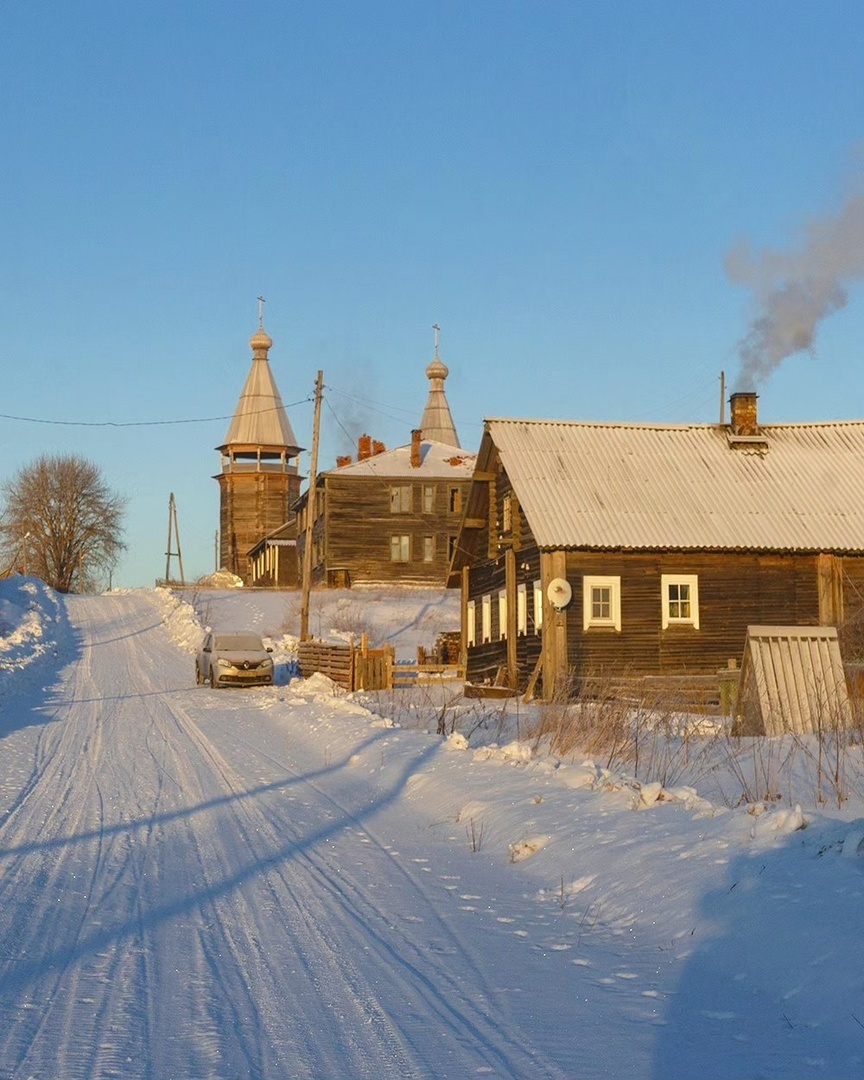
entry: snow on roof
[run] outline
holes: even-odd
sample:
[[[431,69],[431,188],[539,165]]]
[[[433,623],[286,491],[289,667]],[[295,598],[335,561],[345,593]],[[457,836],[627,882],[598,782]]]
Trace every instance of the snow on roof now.
[[[411,465],[411,444],[380,453],[348,465],[329,470],[324,475],[348,475],[377,477],[430,479],[437,478],[469,479],[474,469],[476,454],[464,452],[460,447],[425,439],[420,448],[421,463],[418,468]]]
[[[540,547],[722,549],[864,552],[864,421],[760,426],[760,437],[733,445],[728,428],[720,425],[673,425],[489,419],[483,447],[492,439]]]

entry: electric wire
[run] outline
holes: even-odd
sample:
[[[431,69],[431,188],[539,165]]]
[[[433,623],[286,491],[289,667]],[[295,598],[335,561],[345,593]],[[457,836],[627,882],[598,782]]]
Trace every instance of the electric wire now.
[[[57,426],[119,428],[200,424],[233,419],[235,413],[206,417],[134,421],[103,421],[57,420],[0,413],[0,419],[29,423]],[[252,410],[243,415],[259,415],[270,412],[284,410],[302,405],[313,400],[311,395],[292,403]]]

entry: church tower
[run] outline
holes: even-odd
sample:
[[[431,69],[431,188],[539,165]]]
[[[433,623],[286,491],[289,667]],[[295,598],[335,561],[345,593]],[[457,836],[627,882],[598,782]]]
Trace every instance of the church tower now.
[[[248,583],[252,576],[247,554],[261,539],[286,523],[291,516],[290,507],[299,495],[301,481],[297,458],[300,451],[270,368],[268,353],[273,343],[263,328],[263,321],[259,313],[259,329],[250,340],[253,356],[252,364],[223,444],[215,448],[221,453],[222,471],[215,477],[220,487],[220,564]]]
[[[435,332],[435,352],[433,360],[426,368],[426,375],[430,382],[430,392],[420,424],[423,439],[439,442],[456,448],[460,445],[445,393],[444,382],[449,374],[449,368],[439,359],[439,343],[440,327],[436,324],[432,327]]]

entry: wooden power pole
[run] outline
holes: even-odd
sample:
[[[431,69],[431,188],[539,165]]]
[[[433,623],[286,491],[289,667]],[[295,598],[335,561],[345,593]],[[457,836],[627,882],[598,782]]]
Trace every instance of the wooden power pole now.
[[[316,512],[317,464],[320,429],[320,419],[323,382],[323,372],[318,370],[315,388],[315,399],[309,483],[307,496],[304,553],[302,573],[302,591],[300,641],[309,640],[309,605],[311,582],[314,529]]]

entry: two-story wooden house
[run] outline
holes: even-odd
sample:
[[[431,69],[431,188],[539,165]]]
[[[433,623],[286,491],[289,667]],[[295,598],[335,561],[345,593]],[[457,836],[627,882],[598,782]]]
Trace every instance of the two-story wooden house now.
[[[732,395],[731,423],[692,425],[626,424],[498,419],[487,420],[451,570],[450,584],[462,587],[463,641],[470,681],[489,681],[503,671],[510,686],[522,688],[540,663],[544,698],[588,675],[709,674],[741,657],[748,625],[833,625],[848,633],[864,610],[864,421],[759,425],[754,393]]]
[[[444,585],[450,565],[476,455],[465,453],[459,447],[423,438],[420,429],[413,431],[411,443],[389,451],[366,435],[359,439],[357,460],[340,458],[337,468],[321,473],[317,478],[313,535],[312,582],[344,587],[361,582],[396,582],[406,584]],[[305,547],[309,492],[304,493],[297,504],[299,530],[298,555],[302,566]]]

